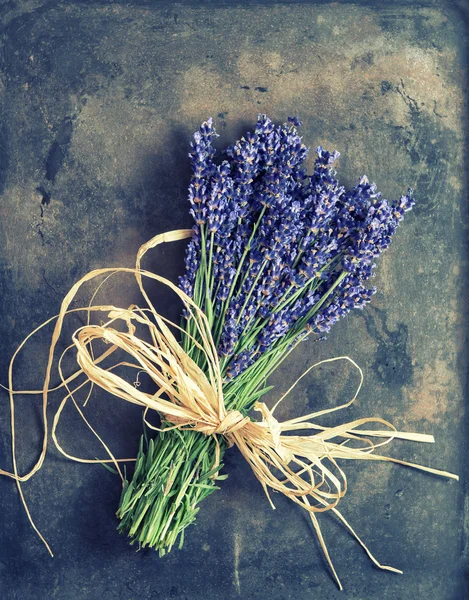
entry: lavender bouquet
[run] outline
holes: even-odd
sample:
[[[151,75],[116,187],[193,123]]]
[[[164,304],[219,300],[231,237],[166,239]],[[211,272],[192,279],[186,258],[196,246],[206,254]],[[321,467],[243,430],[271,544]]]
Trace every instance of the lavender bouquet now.
[[[259,480],[271,504],[269,489],[282,493],[308,512],[325,556],[340,589],[341,585],[331,560],[316,515],[330,510],[347,528],[379,568],[402,572],[378,562],[336,507],[348,488],[342,460],[381,460],[406,465],[457,480],[457,475],[378,454],[373,451],[397,437],[418,442],[433,442],[433,436],[399,431],[382,418],[362,418],[328,428],[315,422],[316,417],[350,406],[359,392],[364,373],[350,357],[331,358],[312,365],[270,409],[261,399],[271,388],[267,378],[308,335],[320,339],[342,317],[355,308],[363,309],[376,291],[366,283],[372,277],[375,259],[387,248],[403,216],[414,204],[411,192],[390,204],[364,176],[351,191],[339,185],[332,165],[339,155],[318,148],[312,176],[303,168],[308,151],[297,132],[300,122],[294,117],[278,127],[262,114],[251,132],[224,151],[226,159],[215,163],[213,120],[201,124],[190,153],[193,171],[189,194],[194,225],[192,230],[177,230],[158,235],[139,248],[135,268],[100,268],[84,275],[64,297],[58,316],[43,323],[24,339],[12,357],[8,373],[12,440],[13,473],[0,468],[0,474],[14,479],[31,524],[52,555],[49,544],[34,523],[21,486],[40,469],[46,456],[49,432],[47,413],[49,392],[61,390],[67,392],[55,413],[50,431],[57,449],[69,459],[87,463],[114,464],[123,484],[118,514],[120,530],[141,546],[156,548],[161,555],[183,544],[185,528],[195,521],[201,500],[213,492],[227,475],[221,474],[225,449],[235,444]],[[151,440],[145,427],[137,458],[116,458],[86,418],[74,395],[90,383],[87,401],[95,385],[121,399],[143,407],[145,425],[161,432]],[[273,416],[277,406],[313,367],[337,360],[346,360],[360,372],[360,383],[354,397],[345,404],[280,422]],[[16,459],[14,396],[19,393],[42,394],[43,442],[39,458],[27,474],[19,474]],[[17,391],[13,384],[13,368],[16,357],[30,337],[55,319],[42,390]],[[62,411],[69,399],[108,454],[107,460],[75,457],[62,447],[56,432]],[[141,268],[141,260],[149,248],[190,237],[185,272],[177,286],[166,278]],[[147,306],[120,308],[113,304],[92,304],[101,285],[117,273],[133,273]],[[185,309],[179,326],[158,313],[143,285],[144,276],[168,287],[182,300]],[[88,320],[72,334],[72,341],[57,358],[56,354],[66,316],[84,310]],[[83,284],[105,276],[86,307],[70,307]],[[140,389],[129,381],[128,373],[144,372],[153,383],[153,390]],[[76,352],[77,371],[65,375],[62,360],[70,350]],[[136,461],[134,474],[129,481],[118,463]],[[159,413],[162,425],[158,429],[145,418],[149,410]],[[62,383],[52,387],[51,378],[55,364]],[[91,322],[92,314],[106,313],[107,321]],[[367,422],[382,425],[385,429],[362,429]],[[261,420],[251,419],[250,410],[261,412]]]
[[[264,115],[260,115],[254,129],[224,151],[224,160],[216,162],[213,140],[216,135],[211,118],[195,134],[190,155],[193,173],[188,193],[194,224],[185,259],[186,271],[180,279],[180,287],[206,315],[218,355],[226,410],[246,415],[269,389],[268,378],[296,346],[309,335],[321,337],[341,318],[355,308],[363,309],[377,290],[367,284],[373,275],[374,261],[388,245],[404,215],[414,204],[411,190],[394,203],[387,202],[365,176],[351,191],[339,185],[333,165],[340,153],[317,148],[313,175],[307,175],[304,164],[308,151],[297,131],[301,123],[292,117],[282,126],[277,126]],[[217,483],[227,475],[219,475],[227,442],[222,428],[211,433],[171,427],[175,421],[165,421],[163,414],[163,427],[171,428],[148,442],[146,434],[142,437],[135,471],[130,481],[125,481],[118,512],[120,529],[141,545],[158,549],[161,555],[170,550],[179,541],[182,546],[186,527],[195,521],[200,501],[217,489]],[[203,372],[210,369],[193,313],[186,308],[181,324],[183,349]]]

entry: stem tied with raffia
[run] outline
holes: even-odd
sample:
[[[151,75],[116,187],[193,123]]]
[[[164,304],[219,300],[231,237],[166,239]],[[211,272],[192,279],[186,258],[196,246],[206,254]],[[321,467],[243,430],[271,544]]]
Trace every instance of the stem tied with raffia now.
[[[340,186],[332,166],[339,154],[318,148],[313,175],[307,176],[304,165],[308,150],[296,131],[301,122],[292,117],[282,126],[276,126],[264,115],[260,115],[253,131],[223,151],[226,159],[216,164],[213,139],[216,135],[211,118],[195,134],[190,155],[193,171],[189,192],[191,212],[195,222],[186,254],[186,271],[179,286],[206,314],[219,358],[226,410],[239,410],[245,416],[270,388],[265,381],[307,334],[322,334],[353,308],[363,308],[376,290],[364,285],[372,275],[373,261],[387,246],[404,214],[413,204],[411,193],[392,205],[382,198],[365,176],[351,191]],[[185,526],[194,520],[200,500],[215,490],[220,477],[218,464],[226,445],[222,439],[210,443],[201,433],[172,431],[148,445],[142,436],[136,474],[124,490],[118,513],[121,520],[120,529],[142,544],[157,548],[162,553],[171,549],[180,531],[182,545]],[[208,365],[204,354],[194,341],[198,339],[198,332],[190,312],[186,311],[181,327],[183,348],[203,371]],[[165,455],[168,447],[177,450],[158,467],[146,468],[158,456]],[[156,490],[163,488],[167,493],[155,503]],[[154,526],[160,520],[169,526]]]

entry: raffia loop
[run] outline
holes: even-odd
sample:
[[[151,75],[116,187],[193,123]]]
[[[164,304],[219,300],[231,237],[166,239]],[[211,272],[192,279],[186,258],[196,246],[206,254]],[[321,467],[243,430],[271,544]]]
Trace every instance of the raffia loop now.
[[[14,473],[0,472],[16,480],[31,523],[43,541],[47,543],[34,524],[22,494],[20,482],[29,478],[41,467],[46,453],[48,431],[47,406],[54,355],[65,316],[76,310],[107,312],[108,321],[100,325],[87,324],[74,332],[73,339],[80,370],[67,379],[59,371],[67,394],[53,419],[52,436],[59,450],[69,458],[82,462],[112,462],[120,472],[119,463],[128,459],[117,459],[88,423],[73,397],[69,384],[79,375],[85,374],[87,380],[120,398],[149,410],[157,411],[172,428],[191,429],[207,435],[223,435],[228,444],[237,446],[263,487],[272,506],[269,488],[281,493],[308,511],[322,548],[339,587],[341,587],[318,524],[316,513],[331,511],[341,520],[365,550],[373,562],[382,569],[400,572],[393,568],[381,565],[372,555],[336,507],[347,491],[347,477],[338,460],[381,460],[414,467],[434,474],[456,479],[456,475],[373,453],[377,448],[397,438],[421,442],[433,442],[433,436],[399,431],[382,418],[364,418],[333,427],[324,427],[312,421],[323,415],[346,408],[355,401],[363,381],[362,369],[347,356],[325,360],[311,366],[270,409],[262,402],[255,407],[261,416],[261,421],[255,422],[238,411],[227,411],[224,402],[220,366],[209,323],[205,315],[188,296],[170,281],[158,275],[141,269],[141,261],[146,252],[162,243],[185,239],[191,236],[191,230],[178,230],[157,236],[140,248],[135,269],[101,269],[88,274],[75,284],[63,301],[52,338],[43,391],[44,444],[40,457],[30,473],[20,476],[16,467],[14,437],[14,394],[12,376],[13,362],[22,345],[15,354],[9,370],[9,387],[12,422]],[[274,417],[276,408],[291,392],[300,380],[317,366],[339,360],[348,361],[358,372],[360,379],[355,395],[345,404],[281,422]],[[106,305],[70,310],[70,305],[83,283],[104,275],[109,276],[119,272],[134,274],[148,307],[144,309],[134,306],[124,309]],[[168,321],[155,309],[143,286],[144,277],[160,282],[178,295],[191,315],[198,334],[192,341],[205,356],[207,367],[204,373],[183,349],[169,327],[180,329],[177,325]],[[71,456],[62,449],[56,437],[56,430],[63,407],[70,397],[82,416],[107,451],[111,459],[99,461]],[[158,392],[150,394],[119,375],[117,367],[127,367],[144,373],[156,384]],[[105,368],[103,362],[117,350],[124,351],[129,360]],[[107,344],[106,351],[97,356],[94,344],[98,339]],[[364,430],[359,427],[371,423],[380,425],[381,429]],[[371,438],[383,438],[378,444]],[[145,336],[139,334],[143,328]]]

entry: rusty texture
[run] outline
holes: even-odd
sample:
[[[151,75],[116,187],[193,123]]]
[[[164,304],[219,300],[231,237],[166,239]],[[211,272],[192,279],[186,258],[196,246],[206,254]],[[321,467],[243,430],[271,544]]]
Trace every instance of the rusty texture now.
[[[191,225],[185,198],[189,175],[187,152],[191,134],[205,117],[214,116],[222,147],[253,123],[259,111],[280,122],[293,113],[301,117],[306,144],[340,150],[339,172],[348,186],[365,172],[390,199],[414,187],[417,204],[378,267],[378,293],[370,307],[337,325],[326,342],[305,344],[273,378],[280,393],[314,360],[347,353],[366,370],[366,383],[357,404],[346,417],[378,415],[393,421],[398,428],[435,434],[435,447],[395,442],[393,455],[464,474],[467,311],[466,100],[466,10],[464,2],[249,3],[67,2],[28,0],[2,3],[0,95],[0,199],[1,373],[5,373],[11,351],[35,325],[56,313],[62,296],[79,276],[96,266],[131,265],[138,246],[155,233]],[[377,571],[341,526],[326,516],[321,521],[346,592],[336,592],[306,518],[293,504],[275,496],[276,512],[272,512],[249,468],[233,450],[228,456],[226,470],[231,473],[222,490],[205,501],[196,526],[189,530],[184,549],[161,559],[149,552],[136,553],[115,530],[119,481],[101,467],[67,463],[52,449],[42,472],[24,488],[34,516],[57,554],[51,561],[29,526],[12,483],[0,480],[0,583],[3,599],[191,599],[394,599],[461,600],[464,596],[463,572],[467,559],[464,523],[464,486],[387,464],[349,465],[350,492],[342,506],[345,515],[381,561],[405,570],[403,577]],[[141,426],[139,413],[98,394],[87,412],[117,454],[134,454]],[[280,417],[344,401],[354,383],[346,370],[335,365],[304,379]],[[22,471],[31,466],[40,436],[39,404],[27,397],[18,401],[19,461]],[[37,339],[21,359],[17,385],[37,387],[43,373],[47,335]],[[72,451],[94,458],[101,451],[71,411],[65,415],[60,436]],[[7,398],[1,398],[0,455],[2,466],[9,465],[9,430]],[[157,269],[161,255],[169,264],[164,273],[175,276],[182,270],[181,250],[166,249],[147,266]],[[126,305],[138,297],[128,280],[110,282],[107,291]],[[155,295],[174,315],[172,300],[156,289]],[[112,406],[116,416],[103,419]]]

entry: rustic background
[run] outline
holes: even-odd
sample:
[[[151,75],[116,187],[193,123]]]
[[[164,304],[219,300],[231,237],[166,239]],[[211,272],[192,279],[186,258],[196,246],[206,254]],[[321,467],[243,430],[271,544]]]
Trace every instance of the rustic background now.
[[[348,186],[366,173],[390,199],[414,187],[417,204],[379,265],[378,292],[371,306],[336,326],[326,342],[304,345],[274,378],[280,392],[314,360],[347,353],[357,360],[366,371],[366,382],[356,406],[341,418],[378,415],[393,421],[398,428],[435,434],[435,446],[396,442],[390,450],[395,456],[464,474],[467,313],[466,90],[468,3],[443,1],[402,2],[194,2],[22,0],[1,2],[0,229],[1,342],[0,370],[4,384],[10,353],[32,328],[57,312],[62,297],[79,276],[98,266],[132,265],[138,246],[157,232],[190,225],[186,193],[190,173],[187,155],[190,138],[202,120],[213,115],[223,147],[254,122],[259,111],[280,122],[295,113],[302,119],[304,140],[313,148],[319,144],[340,150],[339,173]],[[351,487],[341,508],[381,562],[405,569],[403,577],[378,571],[344,529],[326,515],[321,519],[330,551],[346,591],[339,594],[331,580],[305,514],[285,499],[275,497],[277,510],[272,512],[256,480],[234,449],[227,456],[228,481],[203,504],[196,527],[189,529],[184,549],[161,559],[153,552],[136,552],[115,530],[120,481],[101,467],[67,462],[52,446],[41,472],[23,488],[34,518],[57,554],[51,560],[28,523],[12,481],[0,479],[0,586],[2,599],[207,599],[395,599],[459,600],[464,598],[463,572],[468,556],[464,541],[464,485],[385,464],[347,464]],[[118,455],[134,455],[141,427],[139,412],[98,394],[89,405],[88,416]],[[345,368],[335,365],[305,380],[282,415],[295,414],[343,401],[352,383]],[[19,470],[26,472],[37,456],[41,433],[40,400],[25,396],[17,400]],[[34,340],[18,362],[17,387],[41,387],[49,331]],[[91,458],[103,454],[71,409],[65,415],[59,438],[69,450]],[[176,276],[181,269],[182,245],[157,252],[147,266]],[[3,394],[0,406],[0,466],[11,469],[8,400]],[[137,297],[129,278],[110,283],[102,294],[126,305]],[[156,289],[159,301],[173,311],[172,300]]]

